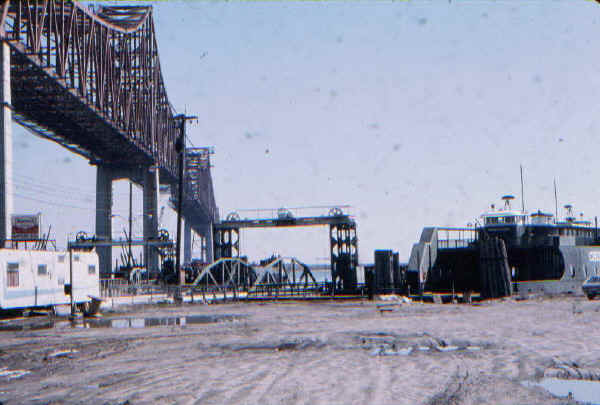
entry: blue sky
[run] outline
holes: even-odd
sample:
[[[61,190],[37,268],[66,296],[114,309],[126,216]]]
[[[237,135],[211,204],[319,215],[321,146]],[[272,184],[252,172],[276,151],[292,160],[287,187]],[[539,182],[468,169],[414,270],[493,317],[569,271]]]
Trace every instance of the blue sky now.
[[[554,211],[553,178],[558,182],[559,204],[571,203],[588,218],[599,214],[598,159],[600,72],[599,56],[600,5],[589,1],[421,1],[385,2],[246,2],[194,1],[153,3],[161,62],[170,100],[177,110],[199,115],[199,123],[188,128],[194,146],[215,146],[213,177],[217,202],[223,215],[238,208],[353,204],[357,218],[361,262],[372,261],[374,248],[392,248],[407,260],[412,246],[425,225],[465,226],[506,193],[520,195],[519,164],[524,166],[526,208]],[[43,211],[45,224],[53,224],[53,236],[63,245],[69,233],[82,229],[94,232],[95,169],[80,158],[15,126],[15,207],[24,213]],[[318,229],[251,231],[243,233],[243,252],[257,258],[276,252],[311,262],[328,255],[327,231]],[[127,182],[115,183],[115,213],[127,215]],[[166,208],[162,223],[174,233],[174,213]],[[70,194],[69,200],[43,192],[42,184]],[[135,191],[135,215],[141,214],[141,191]],[[120,229],[125,222],[117,216],[113,227]]]

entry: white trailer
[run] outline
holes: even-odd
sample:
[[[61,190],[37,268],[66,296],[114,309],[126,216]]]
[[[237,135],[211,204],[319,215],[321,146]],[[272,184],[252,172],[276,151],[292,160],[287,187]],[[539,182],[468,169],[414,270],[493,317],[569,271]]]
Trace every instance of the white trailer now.
[[[36,307],[51,307],[70,304],[70,296],[65,293],[65,284],[72,284],[74,288],[74,303],[81,304],[90,302],[92,297],[99,297],[99,265],[97,253],[93,252],[76,251],[70,252],[61,252],[30,250],[0,249],[0,310]],[[72,264],[73,283],[71,283],[70,270]]]

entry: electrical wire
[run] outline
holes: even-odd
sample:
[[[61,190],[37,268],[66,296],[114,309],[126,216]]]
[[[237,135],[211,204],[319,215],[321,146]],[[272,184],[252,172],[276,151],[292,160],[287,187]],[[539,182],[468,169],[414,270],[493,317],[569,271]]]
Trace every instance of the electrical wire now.
[[[72,192],[78,192],[82,194],[87,194],[94,197],[98,194],[95,190],[85,189],[76,186],[53,183],[42,182],[37,178],[20,174],[13,174],[13,181],[15,182],[19,181],[20,182],[32,184],[54,190],[60,190],[71,193]],[[120,196],[127,197],[130,193],[114,193],[113,191],[112,196]]]

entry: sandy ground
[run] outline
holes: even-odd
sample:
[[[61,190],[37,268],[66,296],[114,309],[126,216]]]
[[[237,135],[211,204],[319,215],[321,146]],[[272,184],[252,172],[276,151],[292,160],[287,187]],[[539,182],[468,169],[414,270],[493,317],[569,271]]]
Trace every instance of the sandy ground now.
[[[216,305],[150,306],[104,315],[110,317],[174,316],[200,314],[235,314],[241,318],[213,323],[133,329],[75,329],[66,327],[35,331],[1,332],[0,361],[0,401],[5,404],[225,404],[564,404],[575,402],[553,397],[542,389],[524,387],[520,381],[551,375],[600,376],[600,302],[570,297],[521,301],[506,300],[474,305],[416,303],[382,307],[382,302],[356,301],[339,302],[237,303]],[[13,370],[23,370],[31,372],[16,379]]]

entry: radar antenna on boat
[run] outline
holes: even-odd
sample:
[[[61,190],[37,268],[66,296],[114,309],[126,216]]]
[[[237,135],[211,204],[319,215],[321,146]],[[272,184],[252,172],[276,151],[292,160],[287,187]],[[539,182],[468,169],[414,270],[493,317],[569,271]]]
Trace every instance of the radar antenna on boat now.
[[[507,210],[511,210],[511,201],[515,199],[515,197],[511,195],[505,195],[501,197],[504,202],[504,209]]]
[[[575,217],[573,213],[573,207],[571,204],[567,204],[563,207],[567,210],[565,220],[568,222],[574,222],[576,218]]]

